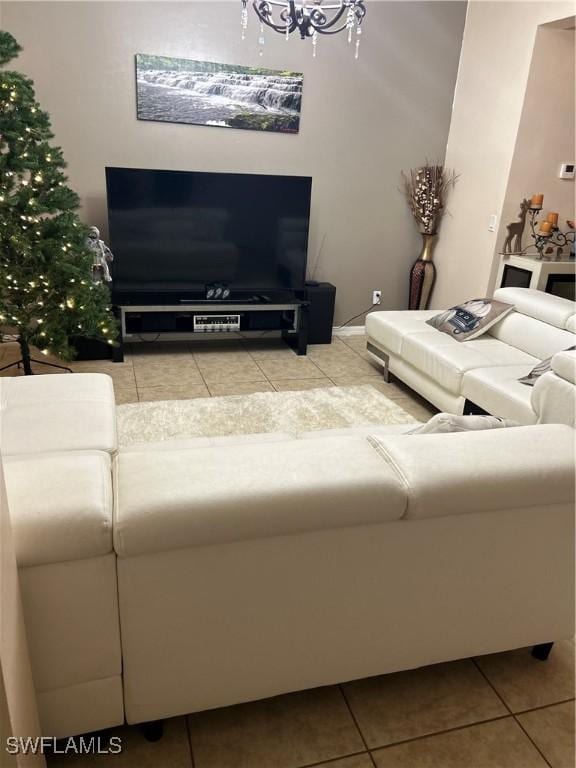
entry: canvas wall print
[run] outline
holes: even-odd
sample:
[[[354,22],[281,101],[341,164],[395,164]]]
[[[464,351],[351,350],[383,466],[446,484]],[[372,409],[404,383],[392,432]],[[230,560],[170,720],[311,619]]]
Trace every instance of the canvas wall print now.
[[[136,59],[137,101],[137,119],[291,133],[297,133],[299,128],[303,80],[301,73],[160,56],[137,54]]]

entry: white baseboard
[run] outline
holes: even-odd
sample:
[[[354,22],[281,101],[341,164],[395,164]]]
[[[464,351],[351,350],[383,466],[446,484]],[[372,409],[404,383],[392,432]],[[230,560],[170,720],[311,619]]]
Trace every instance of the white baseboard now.
[[[365,332],[365,325],[360,325],[357,326],[333,327],[333,336],[342,336],[363,335]]]

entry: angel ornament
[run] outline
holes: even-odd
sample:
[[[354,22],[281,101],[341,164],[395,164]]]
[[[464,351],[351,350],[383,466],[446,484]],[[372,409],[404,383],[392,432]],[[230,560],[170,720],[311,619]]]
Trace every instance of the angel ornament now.
[[[101,283],[102,281],[111,282],[112,278],[110,273],[109,264],[114,258],[113,254],[105,243],[100,237],[100,233],[98,227],[92,226],[89,231],[87,239],[87,244],[94,255],[92,270],[92,279],[95,284]]]

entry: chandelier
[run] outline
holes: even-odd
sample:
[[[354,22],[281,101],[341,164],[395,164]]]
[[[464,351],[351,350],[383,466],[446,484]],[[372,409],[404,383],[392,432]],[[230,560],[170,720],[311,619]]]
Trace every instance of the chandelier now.
[[[298,31],[301,39],[312,38],[313,57],[315,57],[319,35],[333,35],[347,30],[349,44],[355,36],[355,58],[358,58],[362,30],[361,25],[366,13],[365,0],[341,0],[325,3],[320,0],[251,0],[253,8],[260,22],[260,35],[258,39],[260,46],[260,55],[263,55],[264,35],[264,25],[285,36],[287,40],[293,32]],[[244,40],[248,22],[247,0],[241,0],[242,4],[241,18],[242,38]]]

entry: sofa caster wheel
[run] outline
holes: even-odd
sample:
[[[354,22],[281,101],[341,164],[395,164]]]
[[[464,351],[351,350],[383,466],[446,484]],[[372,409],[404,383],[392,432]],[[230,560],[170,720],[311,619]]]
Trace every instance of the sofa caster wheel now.
[[[164,729],[164,725],[162,720],[157,720],[159,721],[154,721],[143,724],[143,732],[145,739],[149,742],[156,742],[160,740],[163,736]]]
[[[532,649],[531,655],[536,659],[540,661],[545,661],[548,659],[554,643],[550,641],[550,643],[535,645]]]

